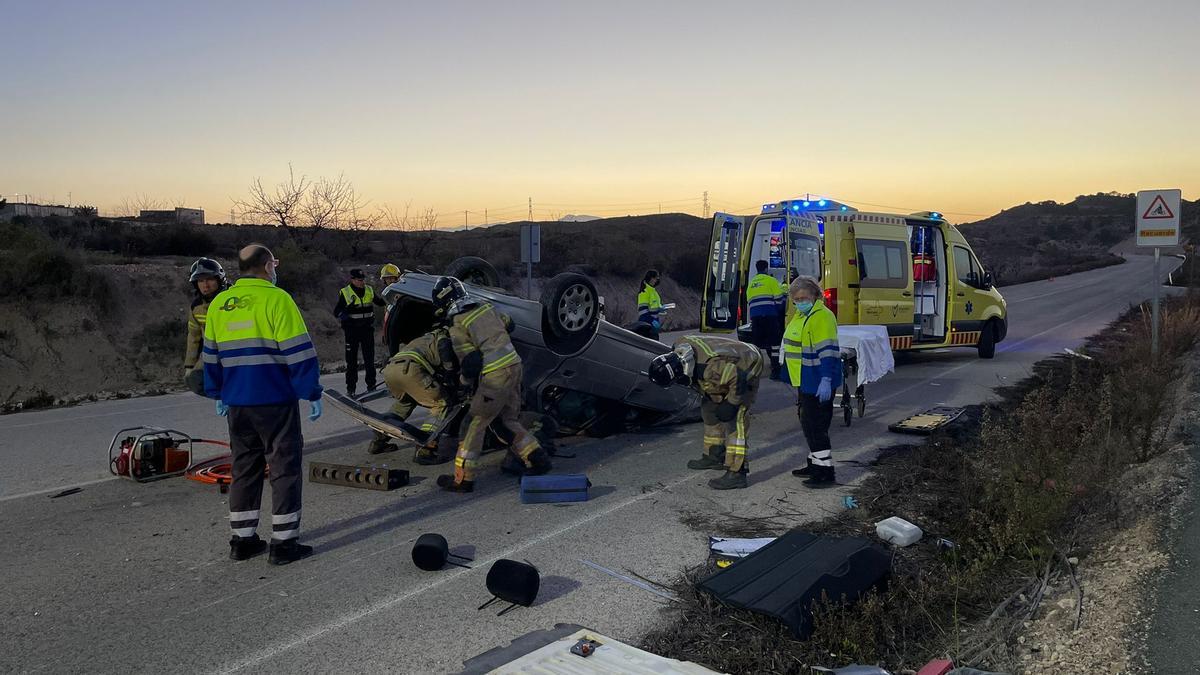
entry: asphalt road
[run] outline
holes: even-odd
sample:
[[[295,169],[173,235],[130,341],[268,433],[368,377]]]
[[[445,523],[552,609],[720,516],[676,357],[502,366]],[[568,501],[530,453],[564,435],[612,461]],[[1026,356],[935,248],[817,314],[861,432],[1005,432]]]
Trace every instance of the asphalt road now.
[[[464,660],[533,630],[569,621],[633,643],[656,621],[662,598],[583,564],[584,559],[617,572],[667,580],[706,556],[706,534],[682,524],[681,517],[725,513],[755,514],[785,499],[791,509],[817,519],[839,508],[843,489],[808,492],[788,473],[805,457],[789,388],[764,382],[751,426],[751,489],[715,493],[705,483],[717,473],[688,471],[683,464],[701,451],[698,424],[563,444],[577,458],[557,460],[557,472],[588,474],[594,485],[591,502],[568,505],[521,505],[514,482],[499,475],[493,453],[473,496],[440,493],[431,479],[447,467],[414,467],[414,485],[389,493],[306,484],[302,540],[317,547],[318,555],[288,567],[272,568],[261,559],[235,564],[227,560],[227,504],[215,490],[180,478],[142,485],[107,478],[105,447],[118,428],[142,424],[178,427],[195,434],[223,437],[223,421],[213,416],[211,404],[186,393],[0,417],[4,471],[0,476],[0,575],[5,581],[0,617],[0,671],[99,672],[457,672]],[[895,373],[868,388],[868,417],[832,430],[840,482],[856,481],[876,449],[897,442],[886,424],[934,404],[974,404],[991,396],[994,387],[1022,379],[1035,361],[1077,344],[1152,292],[1151,258],[1133,255],[1124,265],[1002,289],[1009,303],[1010,329],[994,360],[980,360],[972,348],[903,355]],[[540,567],[543,589],[535,605],[496,617],[495,607],[480,612],[487,568],[497,558],[525,559]],[[326,417],[305,427],[310,460],[364,462],[367,433],[327,406]],[[408,558],[412,542],[423,532],[439,532],[457,551],[475,557],[474,568],[421,573]],[[374,459],[408,467],[407,452]],[[52,494],[74,484],[83,491],[55,499]],[[1178,263],[1168,258],[1163,275]]]

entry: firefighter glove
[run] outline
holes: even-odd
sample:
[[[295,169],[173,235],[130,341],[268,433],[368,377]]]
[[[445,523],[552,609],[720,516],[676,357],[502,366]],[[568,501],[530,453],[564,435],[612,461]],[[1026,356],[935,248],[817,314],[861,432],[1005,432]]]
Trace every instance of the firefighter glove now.
[[[226,417],[228,413],[228,407],[222,400],[217,400],[215,406],[216,414],[221,417]]]
[[[724,401],[716,406],[716,417],[722,422],[732,422],[736,417],[738,407],[728,401]]]
[[[832,398],[831,378],[822,378],[817,390],[817,396],[820,402],[824,403],[830,401]]]

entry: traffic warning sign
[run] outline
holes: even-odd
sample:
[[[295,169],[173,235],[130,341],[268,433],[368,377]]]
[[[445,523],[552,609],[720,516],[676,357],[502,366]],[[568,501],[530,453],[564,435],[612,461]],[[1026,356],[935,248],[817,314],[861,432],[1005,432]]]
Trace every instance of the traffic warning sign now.
[[[1179,245],[1179,220],[1181,191],[1177,189],[1170,190],[1146,190],[1137,192],[1136,227],[1136,242],[1138,246],[1148,246],[1157,247]]]

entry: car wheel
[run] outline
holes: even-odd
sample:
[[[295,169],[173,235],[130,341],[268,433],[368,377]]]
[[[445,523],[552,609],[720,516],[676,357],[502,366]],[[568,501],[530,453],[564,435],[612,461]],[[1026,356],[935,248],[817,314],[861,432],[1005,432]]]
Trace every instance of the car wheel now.
[[[990,321],[984,324],[977,347],[979,357],[985,359],[991,359],[995,356],[996,338],[996,329],[992,321]]]
[[[584,275],[573,273],[562,273],[552,278],[544,287],[541,298],[546,321],[554,336],[560,339],[569,340],[585,336],[589,337],[595,332],[599,322],[599,297],[592,281]]]
[[[456,278],[465,283],[479,286],[494,287],[500,287],[499,273],[490,263],[481,258],[473,256],[465,256],[452,261],[446,268],[444,274]]]

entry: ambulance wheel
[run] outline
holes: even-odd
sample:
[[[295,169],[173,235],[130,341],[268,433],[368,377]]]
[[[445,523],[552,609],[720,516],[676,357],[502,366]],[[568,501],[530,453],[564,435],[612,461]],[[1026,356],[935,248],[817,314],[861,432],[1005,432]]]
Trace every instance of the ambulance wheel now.
[[[996,338],[996,329],[993,322],[989,321],[983,325],[977,347],[979,357],[985,359],[991,359],[995,356]]]
[[[465,256],[452,261],[446,268],[444,274],[456,278],[465,283],[479,286],[494,287],[500,287],[499,275],[496,269],[488,262],[481,258],[473,256]]]
[[[549,280],[543,289],[540,300],[544,310],[544,318],[554,336],[561,340],[589,339],[595,333],[599,323],[599,297],[594,284],[587,276],[575,273],[561,273]]]

